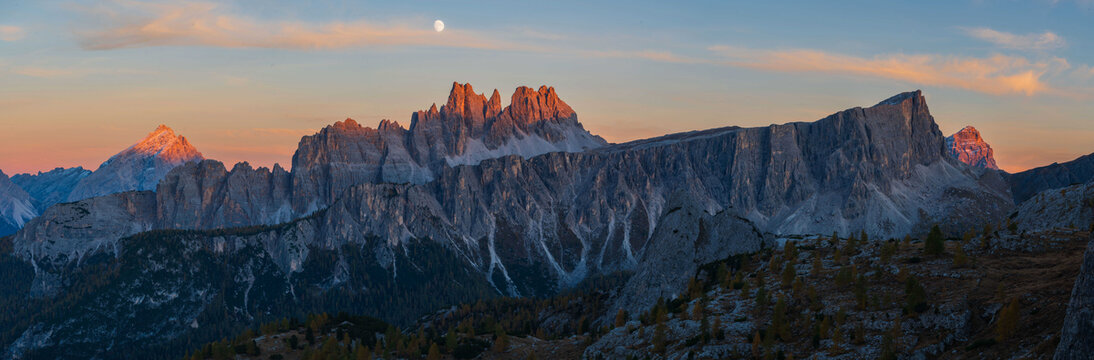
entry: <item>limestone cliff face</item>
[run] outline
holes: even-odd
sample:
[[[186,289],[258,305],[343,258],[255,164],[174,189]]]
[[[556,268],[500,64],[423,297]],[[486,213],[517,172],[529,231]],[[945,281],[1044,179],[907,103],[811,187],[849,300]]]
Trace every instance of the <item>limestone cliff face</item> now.
[[[375,237],[384,240],[376,255],[389,253],[410,238],[428,238],[446,245],[482,273],[502,292],[517,295],[549,294],[594,274],[639,267],[667,210],[665,204],[671,194],[684,191],[696,207],[712,214],[727,211],[751,222],[761,232],[780,234],[830,234],[864,230],[874,238],[900,237],[908,233],[923,232],[936,222],[955,232],[1002,218],[1014,208],[1004,183],[993,172],[982,173],[946,155],[945,143],[919,91],[897,95],[872,107],[845,110],[811,123],[794,123],[757,128],[732,127],[676,134],[577,152],[553,152],[531,157],[516,154],[478,161],[475,165],[436,166],[409,146],[427,121],[421,118],[407,131],[390,122],[373,131],[346,120],[303,140],[292,172],[256,170],[238,166],[229,173],[217,162],[192,163],[175,170],[156,191],[154,227],[197,229],[277,223],[327,208],[291,238],[312,246],[332,247]],[[454,120],[472,133],[496,111],[494,127],[510,113],[526,116],[528,133],[535,133],[536,124],[564,123],[571,119],[549,88],[534,92],[523,90],[518,106],[497,110],[495,97],[469,96],[462,86],[445,106],[453,111],[432,109],[425,116]],[[391,154],[401,154],[430,172],[430,182],[393,184],[382,179]],[[284,267],[303,260],[307,252],[278,253]],[[451,153],[439,136],[431,156],[441,158]],[[38,226],[55,226],[46,220]]]
[[[1068,308],[1060,334],[1060,340],[1053,359],[1060,360],[1074,360],[1094,358],[1094,342],[1089,341],[1094,337],[1094,237],[1086,249],[1080,272],[1075,282]]]
[[[964,163],[974,167],[998,170],[995,160],[993,156],[993,151],[989,144],[981,137],[979,131],[972,126],[968,126],[946,138],[946,143],[947,153],[952,157]]]
[[[95,252],[117,253],[115,246],[120,238],[152,229],[156,218],[155,205],[155,195],[149,191],[134,191],[96,197],[50,207],[46,212],[27,223],[26,227],[17,233],[13,241],[16,253],[28,259],[32,259],[40,273],[52,272],[71,262],[75,262]]]
[[[176,229],[205,229],[283,223],[296,218],[290,207],[291,175],[277,164],[272,170],[264,167],[255,169],[245,162],[236,164],[229,172],[220,161],[205,160],[184,164],[168,174],[157,188],[155,207],[157,228]]]
[[[203,159],[202,155],[182,135],[176,135],[172,129],[164,125],[161,125],[139,142],[113,156],[99,166],[96,170],[79,181],[68,196],[67,201],[75,201],[97,196],[133,190],[153,190],[169,171],[182,164]]]
[[[303,138],[293,159],[293,209],[298,213],[309,213],[329,205],[343,191],[352,185],[364,183],[407,183],[422,184],[430,181],[447,166],[476,164],[485,159],[514,154],[526,157],[557,151],[577,152],[604,146],[606,141],[587,132],[577,120],[577,115],[566,103],[559,99],[553,88],[541,87],[539,92],[520,86],[513,95],[509,106],[502,108],[497,89],[488,100],[484,95],[475,93],[471,85],[454,83],[446,104],[438,109],[435,104],[427,111],[418,111],[412,115],[409,129],[403,128],[399,123],[385,120],[375,129],[363,127],[351,118],[323,129],[317,134]]]

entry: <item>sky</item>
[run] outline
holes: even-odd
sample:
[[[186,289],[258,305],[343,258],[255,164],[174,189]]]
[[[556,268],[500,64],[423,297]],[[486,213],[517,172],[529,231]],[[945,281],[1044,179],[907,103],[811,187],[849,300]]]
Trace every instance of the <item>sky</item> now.
[[[994,148],[999,167],[1012,172],[1069,160],[1094,151],[1094,0],[880,2],[876,1],[701,1],[679,2],[655,1],[384,1],[22,1],[0,0],[0,169],[9,174],[76,166],[92,169],[164,123],[186,137],[208,158],[268,167],[278,162],[287,168],[300,137],[347,117],[373,127],[383,118],[408,124],[412,112],[446,100],[453,81],[472,83],[476,91],[488,94],[497,88],[505,100],[517,86],[553,85],[587,129],[614,143],[677,132],[725,126],[756,126],[818,119],[847,108],[871,105],[900,92],[922,89],[940,129],[948,135],[972,124]],[[446,23],[443,32],[433,31],[437,19]]]

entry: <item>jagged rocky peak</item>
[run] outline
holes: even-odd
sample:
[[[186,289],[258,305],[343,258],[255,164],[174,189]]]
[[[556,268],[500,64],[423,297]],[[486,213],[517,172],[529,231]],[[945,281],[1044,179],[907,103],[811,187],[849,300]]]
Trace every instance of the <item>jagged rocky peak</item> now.
[[[204,159],[202,154],[182,136],[175,133],[173,129],[165,125],[160,125],[140,141],[108,159],[93,172],[79,181],[69,195],[67,201],[74,201],[114,193],[136,190],[154,190],[159,181],[163,179],[170,170],[185,163]]]
[[[946,139],[946,148],[949,155],[962,162],[975,167],[999,170],[993,156],[993,151],[989,144],[982,138],[978,130],[972,126],[967,126]]]
[[[203,159],[202,154],[193,146],[188,142],[184,136],[178,135],[168,126],[161,124],[152,132],[139,142],[128,149],[134,153],[153,156],[157,157],[165,162],[179,164],[190,161]],[[124,150],[120,155],[127,153]]]
[[[576,121],[576,114],[570,106],[560,99],[553,87],[541,86],[538,91],[528,87],[522,86],[517,88],[512,97],[510,106],[504,111],[516,121],[522,121],[526,123],[532,123],[545,120],[569,120]]]

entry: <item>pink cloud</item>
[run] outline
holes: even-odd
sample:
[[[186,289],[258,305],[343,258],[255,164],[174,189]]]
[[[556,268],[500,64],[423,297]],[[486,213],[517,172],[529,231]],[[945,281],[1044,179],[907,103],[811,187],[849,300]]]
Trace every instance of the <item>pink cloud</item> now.
[[[1057,58],[1047,61],[1031,61],[1023,57],[1001,55],[997,54],[985,58],[944,55],[915,55],[895,54],[874,56],[870,58],[807,49],[785,50],[758,50],[718,45],[708,48],[723,57],[727,65],[782,72],[807,72],[852,75],[903,81],[913,84],[957,88],[996,95],[1020,94],[1028,96],[1057,91],[1043,80],[1045,73],[1058,73],[1070,67],[1065,60]]]
[[[439,33],[432,30],[429,25],[413,26],[406,24],[377,24],[362,20],[349,22],[311,23],[295,21],[275,21],[259,20],[233,15],[216,4],[201,2],[169,3],[140,3],[119,1],[95,8],[85,9],[86,13],[107,24],[103,29],[79,32],[81,45],[86,49],[97,50],[155,46],[202,46],[232,48],[329,49],[376,46],[411,45],[480,48],[485,49],[520,48],[520,46],[491,39],[474,32],[452,29]]]

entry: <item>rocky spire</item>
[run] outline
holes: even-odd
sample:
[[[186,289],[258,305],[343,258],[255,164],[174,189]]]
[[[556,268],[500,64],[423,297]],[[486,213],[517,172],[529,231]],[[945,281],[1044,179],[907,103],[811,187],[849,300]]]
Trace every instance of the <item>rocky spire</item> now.
[[[967,126],[954,134],[946,138],[946,148],[949,155],[960,161],[972,166],[981,168],[994,169],[998,170],[995,160],[993,156],[993,151],[989,144],[985,142],[977,129],[972,126]]]

